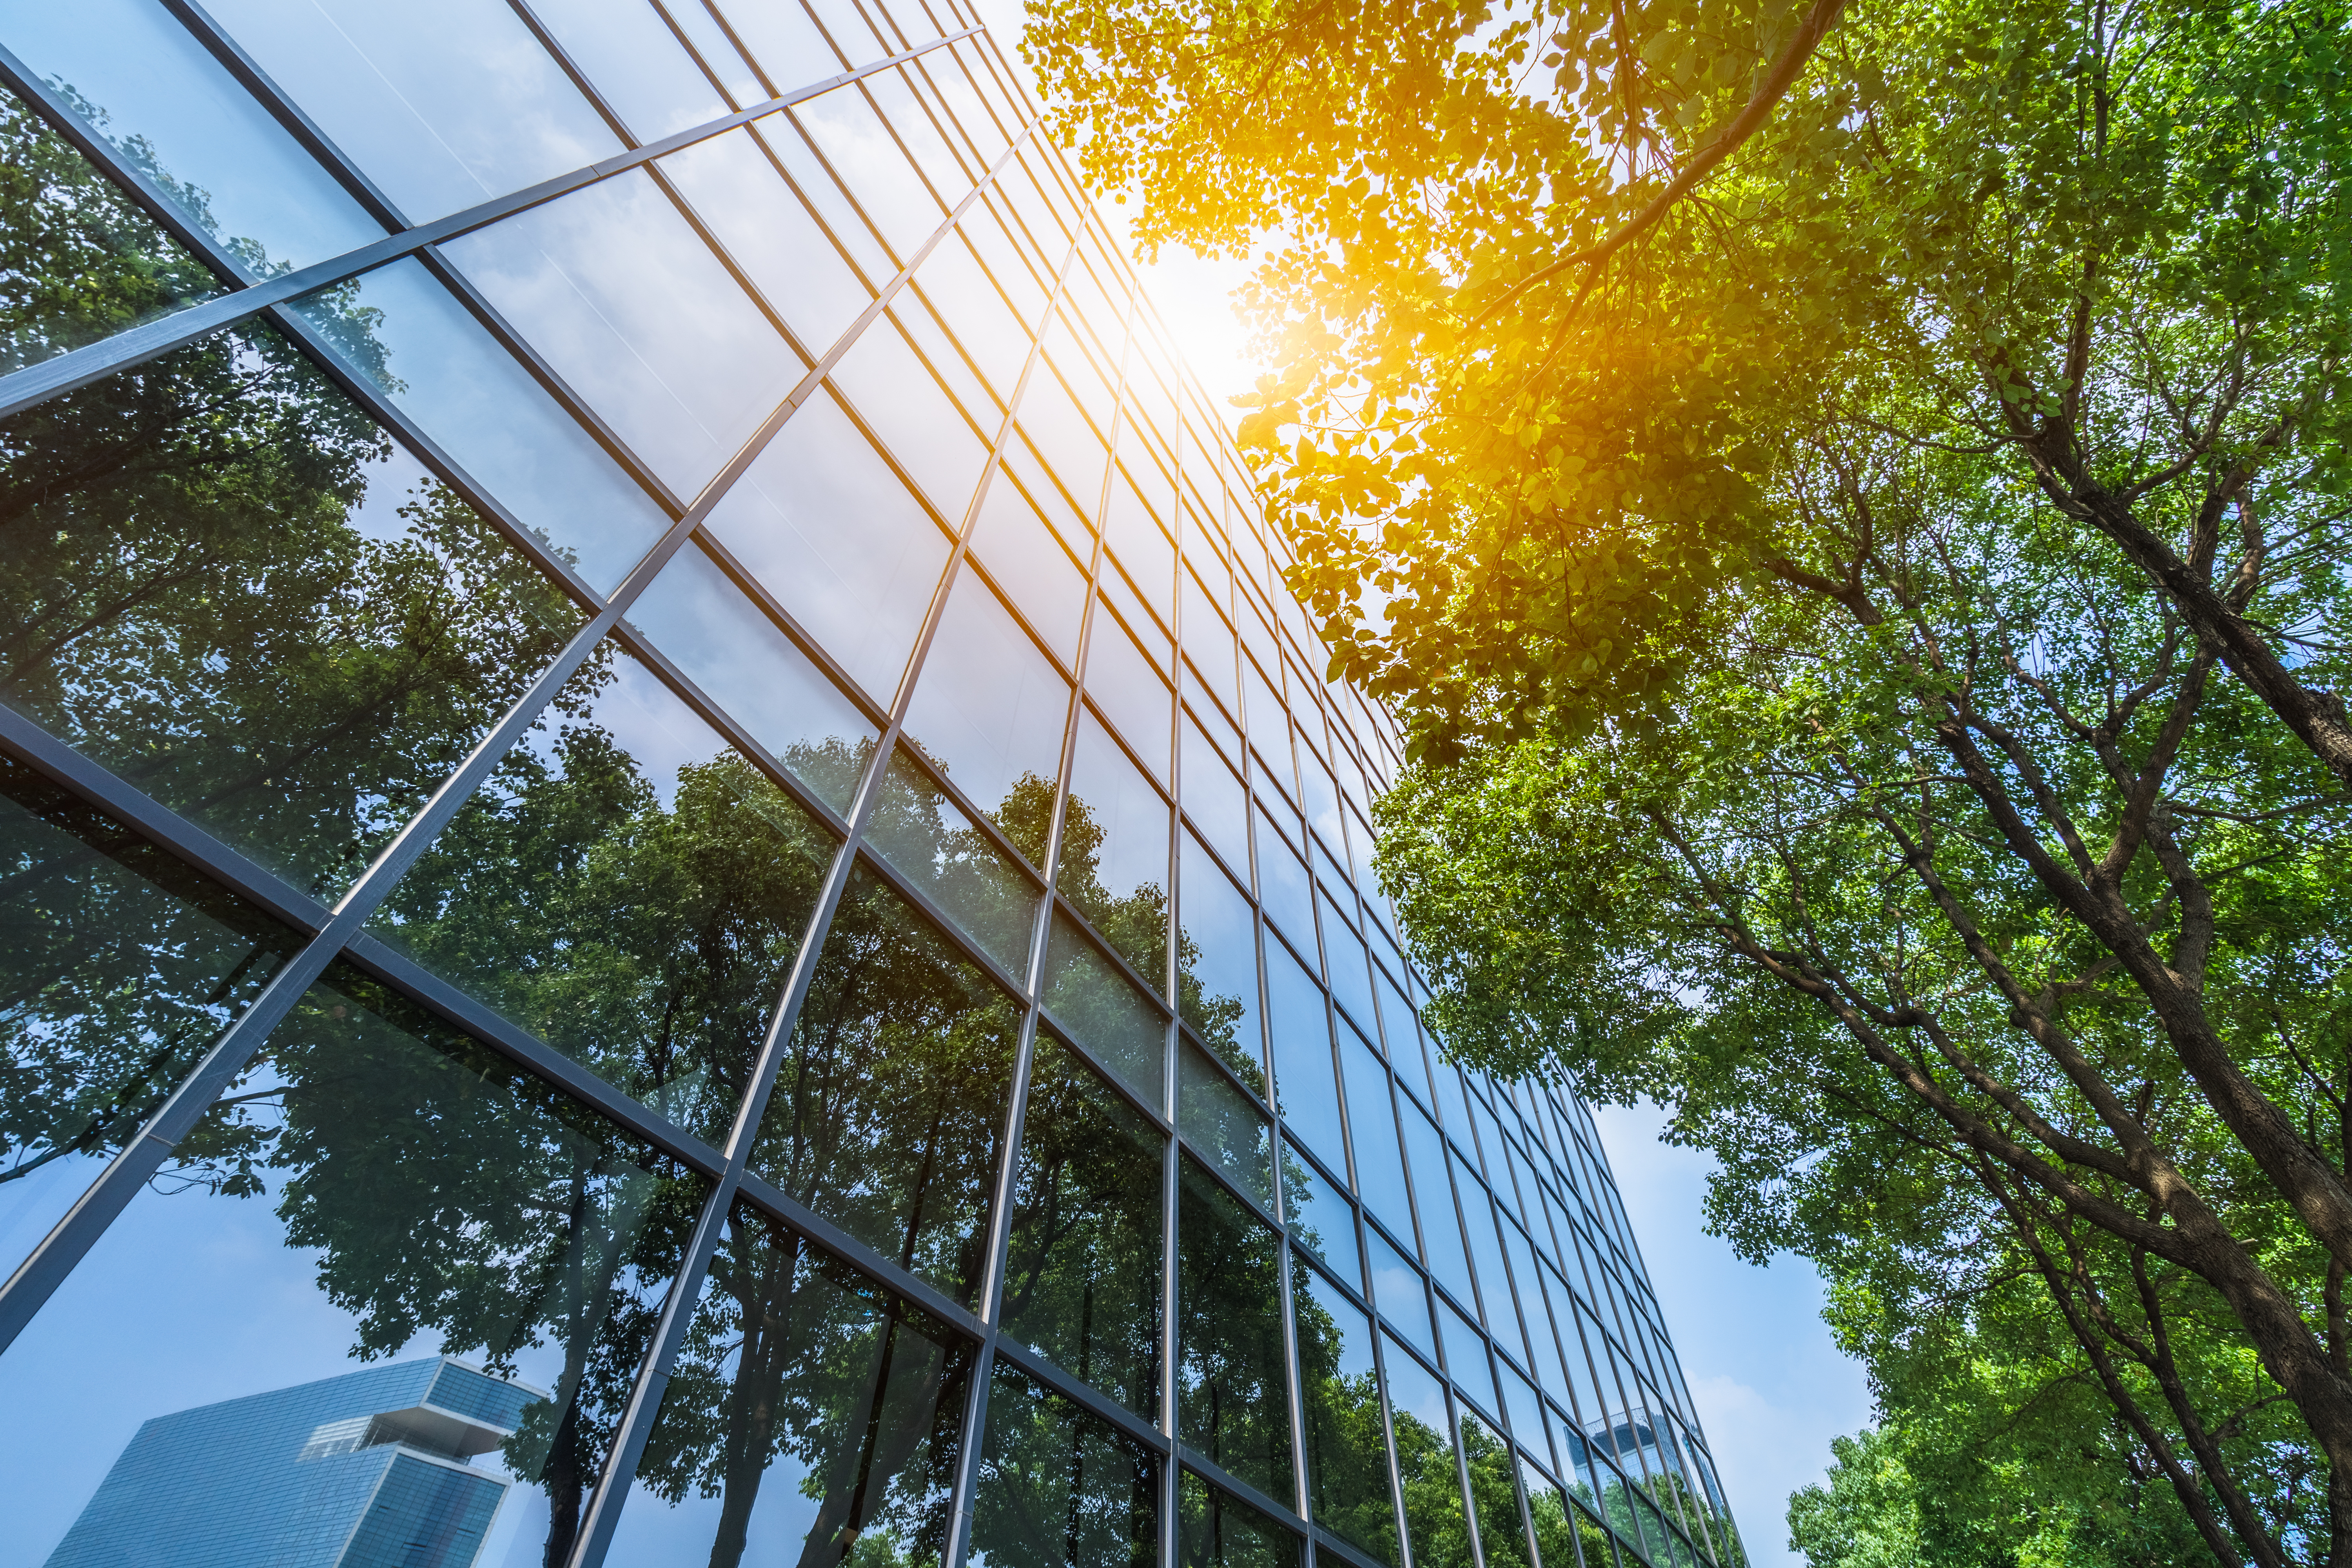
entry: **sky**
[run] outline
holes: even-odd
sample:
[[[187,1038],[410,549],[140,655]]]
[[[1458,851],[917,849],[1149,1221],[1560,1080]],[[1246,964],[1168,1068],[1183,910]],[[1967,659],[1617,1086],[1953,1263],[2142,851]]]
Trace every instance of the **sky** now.
[[[1704,1234],[1701,1206],[1711,1158],[1658,1142],[1664,1113],[1648,1106],[1596,1109],[1595,1115],[1749,1554],[1757,1568],[1795,1568],[1802,1560],[1789,1550],[1784,1513],[1791,1492],[1824,1476],[1832,1437],[1858,1431],[1870,1420],[1870,1403],[1861,1366],[1838,1352],[1819,1315],[1823,1292],[1818,1277],[1806,1261],[1785,1254],[1763,1268],[1746,1263],[1722,1240]],[[1250,388],[1262,367],[1248,353],[1248,333],[1232,310],[1231,296],[1250,270],[1246,261],[1202,258],[1171,245],[1151,266],[1138,264],[1143,283],[1230,428],[1240,415],[1226,400]],[[980,0],[981,8],[1010,51],[1019,26],[1017,0]],[[1103,200],[1099,210],[1118,232],[1135,208]]]

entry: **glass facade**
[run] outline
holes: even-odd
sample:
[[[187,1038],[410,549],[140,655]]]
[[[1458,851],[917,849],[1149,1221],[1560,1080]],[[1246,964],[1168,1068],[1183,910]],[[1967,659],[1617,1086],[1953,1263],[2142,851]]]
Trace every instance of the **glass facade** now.
[[[1,1562],[255,1560],[363,1563],[1355,1564],[1357,1568],[1737,1568],[1738,1537],[1591,1120],[1568,1086],[1496,1082],[1442,1060],[1368,861],[1370,804],[1398,763],[1392,722],[1323,665],[1223,426],[985,27],[951,0],[89,0],[0,7],[0,973]]]

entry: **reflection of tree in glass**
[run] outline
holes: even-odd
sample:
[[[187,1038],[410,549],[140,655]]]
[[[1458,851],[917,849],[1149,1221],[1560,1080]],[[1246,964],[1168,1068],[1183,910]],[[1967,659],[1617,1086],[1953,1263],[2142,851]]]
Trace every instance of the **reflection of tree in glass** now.
[[[971,1562],[979,1568],[1149,1568],[1157,1559],[1158,1458],[1068,1400],[1040,1386],[1008,1363],[1000,1362],[991,1383],[986,1435],[975,1491]]]
[[[602,728],[563,723],[542,750],[518,746],[395,889],[377,924],[415,956],[549,1043],[704,1137],[721,1138],[736,1113],[834,851],[833,838],[780,788],[732,751],[679,768],[667,808],[635,763]]]
[[[1001,1312],[1005,1330],[1149,1420],[1157,1415],[1160,1304],[1162,1139],[1066,1046],[1040,1036],[1024,1117]]]
[[[733,1568],[741,1562],[755,1502],[770,1465],[787,1457],[801,1469],[800,1492],[817,1506],[805,1531],[797,1568],[882,1567],[937,1561],[944,1548],[961,1425],[974,1359],[971,1348],[920,1313],[754,1212],[740,1207],[718,1252],[638,1473],[640,1486],[675,1504],[690,1492],[722,1499],[709,1568]]]
[[[1018,1016],[1013,1003],[870,871],[860,868],[843,896],[793,1032],[755,1152],[754,1165],[792,1196],[832,1219],[894,1261],[929,1279],[961,1302],[971,1303],[978,1289]]]
[[[0,757],[0,1184],[31,1178],[64,1158],[109,1154],[131,1138],[291,949],[290,935],[224,889],[18,763]]]
[[[1294,1568],[1301,1557],[1297,1539],[1189,1471],[1181,1477],[1178,1568]]]
[[[1528,1499],[1538,1551],[1545,1568],[1578,1563],[1577,1549],[1580,1543],[1586,1568],[1611,1568],[1612,1557],[1606,1536],[1595,1521],[1582,1510],[1572,1506],[1555,1487],[1530,1475],[1528,1479]]]
[[[1509,1451],[1503,1438],[1475,1417],[1465,1415],[1461,1424],[1464,1458],[1467,1468],[1471,1498],[1486,1568],[1530,1568]]]
[[[1431,1426],[1408,1409],[1392,1405],[1391,1416],[1403,1507],[1415,1568],[1475,1568],[1454,1448],[1444,1430]]]
[[[289,342],[268,327],[249,322],[0,422],[0,696],[166,803],[324,896],[342,889],[550,658],[578,617],[570,604],[446,489],[428,485],[400,509],[403,532],[370,539],[352,525],[373,464],[392,452],[387,437]],[[12,355],[102,331],[193,289],[191,264],[151,228],[143,232],[100,177],[53,144],[19,111],[0,120],[7,153],[0,202],[28,219],[60,214],[84,242],[26,242],[16,260],[58,270],[12,279],[0,294]],[[320,311],[337,349],[373,375],[386,368],[369,310]]]
[[[1277,1499],[1292,1495],[1292,1447],[1280,1313],[1278,1242],[1273,1231],[1188,1160],[1181,1162],[1178,1200],[1178,1436],[1236,1478]]]
[[[534,1404],[503,1450],[508,1468],[547,1494],[551,1517],[543,1560],[552,1568],[565,1560],[704,1188],[584,1109],[341,964],[312,988],[274,1033],[268,1051],[181,1147],[159,1185],[241,1197],[273,1192],[289,1247],[316,1250],[319,1285],[328,1300],[357,1320],[354,1353],[367,1360],[396,1354],[422,1338],[444,1353],[481,1356],[493,1372],[512,1373],[520,1356],[552,1340],[562,1358],[552,1400]]]
[[[1271,1129],[1264,1114],[1188,1043],[1181,1048],[1178,1126],[1192,1147],[1212,1160],[1224,1173],[1270,1209],[1273,1204],[1270,1160]]]
[[[1165,988],[1169,900],[1160,881],[1143,881],[1124,894],[1113,894],[1101,880],[1101,851],[1108,834],[1091,805],[1073,791],[1067,803],[1055,875],[1056,889],[1077,909],[1112,949],[1119,953],[1157,992]],[[1029,780],[1015,784],[1016,795]]]
[[[1360,1342],[1351,1348],[1362,1369],[1350,1373],[1342,1369],[1351,1352],[1340,1321],[1309,1287],[1307,1270],[1296,1270],[1293,1299],[1307,1445],[1310,1513],[1318,1523],[1385,1563],[1400,1561],[1377,1378],[1362,1339],[1370,1334],[1369,1322],[1357,1313],[1354,1330]]]

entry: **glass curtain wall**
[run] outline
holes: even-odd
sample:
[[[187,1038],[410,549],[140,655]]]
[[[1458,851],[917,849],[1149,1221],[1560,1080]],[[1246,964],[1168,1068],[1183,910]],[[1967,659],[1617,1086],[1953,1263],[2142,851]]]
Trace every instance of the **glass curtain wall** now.
[[[0,1553],[8,1563],[1270,1564],[1314,1557],[1363,1568],[1730,1568],[1743,1561],[1711,1458],[1590,1118],[1569,1085],[1496,1082],[1442,1059],[1368,860],[1370,805],[1399,763],[1392,721],[1324,667],[1230,440],[990,33],[954,0],[82,0],[68,5],[0,6],[0,1472],[11,1477]]]

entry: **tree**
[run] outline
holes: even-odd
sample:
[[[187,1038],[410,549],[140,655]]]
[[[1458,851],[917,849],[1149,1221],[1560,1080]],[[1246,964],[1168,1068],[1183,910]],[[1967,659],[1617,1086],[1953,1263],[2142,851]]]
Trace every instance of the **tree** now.
[[[1071,4],[1048,6],[1034,50],[1098,176],[1140,186],[1143,237],[1224,243],[1278,227],[1252,300],[1282,363],[1244,428],[1343,672],[1401,704],[1421,763],[1385,801],[1382,873],[1429,967],[1449,1046],[1501,1071],[1575,1068],[1595,1094],[1657,1092],[1726,1166],[1713,1216],[1751,1252],[1793,1245],[1891,1325],[1861,1344],[1889,1375],[1901,1332],[1938,1309],[2015,1326],[2021,1298],[2131,1436],[2110,1452],[2160,1479],[2202,1548],[2222,1562],[2352,1561],[2352,1431],[2342,1286],[2352,1251],[2343,1116],[2344,746],[2343,448],[2345,15],[2338,6],[1885,5],[1849,9],[1766,127],[1631,244],[1516,289],[1633,217],[1745,102],[1788,24],[1733,6],[1427,8]]]

